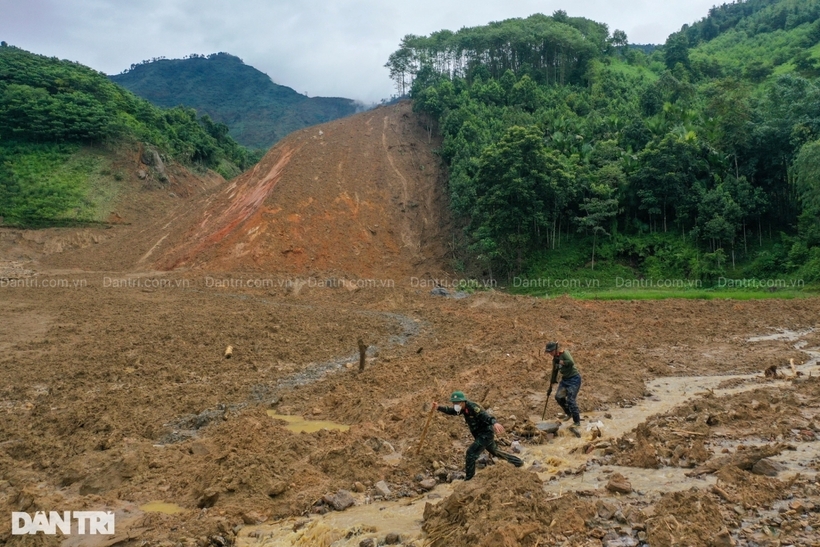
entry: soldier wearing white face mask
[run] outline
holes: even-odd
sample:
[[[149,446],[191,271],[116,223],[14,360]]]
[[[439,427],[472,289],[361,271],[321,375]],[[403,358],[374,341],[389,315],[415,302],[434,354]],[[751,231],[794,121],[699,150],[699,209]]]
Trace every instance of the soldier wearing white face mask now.
[[[481,453],[486,449],[490,454],[507,461],[520,468],[524,462],[516,456],[500,451],[494,439],[494,433],[501,434],[505,432],[502,425],[479,405],[467,399],[463,392],[457,391],[452,393],[450,400],[454,406],[439,406],[437,402],[432,403],[437,410],[448,415],[463,415],[472,435],[475,440],[468,449],[466,455],[466,480],[470,480],[474,476],[476,461]]]

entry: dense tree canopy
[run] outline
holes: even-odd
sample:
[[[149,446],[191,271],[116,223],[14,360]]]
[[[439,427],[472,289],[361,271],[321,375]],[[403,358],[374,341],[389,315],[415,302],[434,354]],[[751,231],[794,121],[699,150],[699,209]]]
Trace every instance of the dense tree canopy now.
[[[787,270],[813,276],[804,269],[819,241],[820,193],[817,163],[820,156],[820,87],[813,71],[816,53],[808,47],[820,41],[820,0],[750,0],[713,8],[705,19],[670,36],[664,47],[647,55],[629,45],[622,30],[610,35],[606,26],[559,12],[426,36],[406,36],[387,64],[400,92],[408,89],[418,109],[443,136],[441,155],[449,167],[451,203],[456,214],[465,220],[465,247],[473,259],[497,273],[516,274],[575,232],[590,237],[593,267],[597,245],[606,241],[605,255],[657,266],[654,256],[664,253],[671,272],[701,277],[721,274],[739,259],[755,267],[780,261]],[[669,244],[678,246],[677,259],[668,252]]]

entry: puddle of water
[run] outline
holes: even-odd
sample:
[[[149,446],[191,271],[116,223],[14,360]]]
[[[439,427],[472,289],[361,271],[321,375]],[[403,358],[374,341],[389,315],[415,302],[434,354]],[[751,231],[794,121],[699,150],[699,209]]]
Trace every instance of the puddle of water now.
[[[158,501],[153,501],[139,507],[139,509],[145,512],[156,512],[173,515],[174,514],[185,512],[185,509],[175,504]]]
[[[381,544],[388,533],[395,532],[400,534],[403,543],[422,538],[422,518],[426,503],[437,503],[452,492],[452,484],[442,484],[436,488],[433,497],[426,495],[397,502],[384,502],[356,505],[342,512],[332,512],[308,519],[289,519],[269,525],[248,526],[241,529],[236,539],[236,547],[278,547],[311,546],[357,547],[363,539],[374,538],[377,544]],[[308,521],[294,532],[295,525],[304,523]]]
[[[814,331],[814,329],[810,328],[799,331],[794,331],[782,329],[775,333],[771,334],[752,337],[748,339],[749,342],[772,341],[796,341],[802,337]]]
[[[303,433],[301,432],[311,433],[326,429],[333,430],[348,431],[350,426],[327,421],[315,420],[306,420],[300,416],[295,416],[278,414],[272,410],[268,410],[267,414],[274,419],[281,420],[288,422],[285,428],[296,433]]]

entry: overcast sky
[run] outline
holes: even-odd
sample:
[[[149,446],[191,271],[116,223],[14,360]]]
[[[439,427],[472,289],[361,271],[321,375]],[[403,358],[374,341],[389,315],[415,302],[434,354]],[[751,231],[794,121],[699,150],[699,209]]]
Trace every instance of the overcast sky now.
[[[705,16],[717,0],[468,0],[0,0],[0,40],[32,52],[79,62],[108,74],[120,73],[134,63],[155,57],[178,58],[191,53],[206,54],[223,51],[241,57],[244,62],[268,74],[275,82],[312,96],[339,96],[370,103],[386,98],[395,92],[384,65],[405,34],[427,35],[440,29],[454,30],[537,13],[551,14],[562,8],[571,16],[583,16],[625,31],[631,43],[663,43],[670,33]]]

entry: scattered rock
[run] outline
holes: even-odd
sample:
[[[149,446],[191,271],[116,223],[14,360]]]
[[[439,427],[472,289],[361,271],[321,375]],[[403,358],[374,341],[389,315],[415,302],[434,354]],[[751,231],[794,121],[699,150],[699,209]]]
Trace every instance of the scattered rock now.
[[[624,494],[628,494],[632,492],[632,488],[631,484],[625,477],[618,473],[613,473],[609,481],[606,486],[606,489],[612,492],[617,493]]]
[[[423,490],[427,491],[431,490],[436,486],[437,482],[434,478],[429,478],[421,481],[420,481],[419,485]]]
[[[603,547],[635,547],[639,544],[637,540],[631,536],[622,536],[615,539],[603,540]]]
[[[728,529],[722,528],[715,538],[712,544],[718,547],[734,547],[737,543],[730,533]]]
[[[751,468],[751,472],[757,475],[762,475],[772,477],[777,476],[779,472],[785,470],[784,466],[768,458],[763,458],[756,462]]]
[[[272,498],[279,496],[287,491],[289,484],[285,481],[280,481],[273,481],[270,485],[268,489],[268,496]]]
[[[327,504],[331,506],[337,511],[342,511],[354,505],[355,501],[350,491],[344,490],[339,490],[335,495],[326,495],[322,498]]]
[[[556,433],[559,429],[561,424],[553,422],[539,422],[536,424],[536,428],[541,431],[547,433]]]
[[[597,513],[600,518],[604,520],[608,520],[612,518],[615,513],[618,509],[617,505],[611,503],[604,500],[598,500],[596,505]]]
[[[377,482],[374,487],[380,496],[389,497],[392,493],[389,487],[386,482],[382,480]]]
[[[207,508],[212,507],[217,501],[219,497],[220,493],[217,489],[213,488],[206,488],[196,502],[199,508]]]

